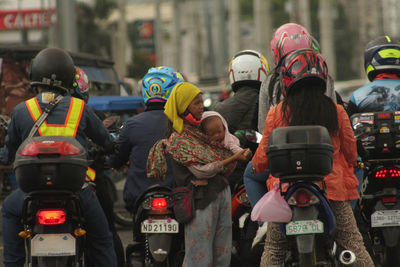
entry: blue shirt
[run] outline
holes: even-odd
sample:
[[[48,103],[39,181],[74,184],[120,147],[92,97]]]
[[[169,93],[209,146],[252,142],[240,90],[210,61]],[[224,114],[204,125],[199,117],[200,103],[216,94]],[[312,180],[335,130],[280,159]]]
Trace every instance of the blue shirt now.
[[[151,148],[157,141],[166,137],[166,135],[168,120],[162,109],[152,110],[143,112],[127,120],[122,129],[118,143],[119,151],[110,161],[110,165],[117,169],[124,165],[129,159],[130,163],[127,179],[124,187],[123,198],[126,203],[132,204],[140,194],[150,186],[155,184],[159,184],[168,186],[172,186],[173,183],[172,170],[170,159],[167,160],[168,166],[167,177],[165,181],[161,182],[147,178],[146,168],[148,155]]]

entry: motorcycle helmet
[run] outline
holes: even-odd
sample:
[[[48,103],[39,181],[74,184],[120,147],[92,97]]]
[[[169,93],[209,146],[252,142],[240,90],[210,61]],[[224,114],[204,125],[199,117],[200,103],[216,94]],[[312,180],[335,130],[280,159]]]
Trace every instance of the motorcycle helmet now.
[[[73,91],[71,95],[75,97],[79,98],[83,100],[87,103],[89,98],[89,81],[88,77],[84,71],[81,68],[77,67],[75,69],[75,74],[72,86],[73,86]]]
[[[263,55],[256,51],[252,50],[243,50],[236,54],[231,60],[229,64],[229,77],[232,88],[235,92],[235,88],[234,84],[239,82],[246,81],[255,81],[261,83],[267,76],[270,70],[268,63],[266,59]]]
[[[395,72],[400,73],[400,43],[394,40],[388,36],[382,36],[368,43],[366,49],[364,53],[364,65],[367,77],[371,82],[379,73],[386,72]]]
[[[308,48],[312,48],[312,38],[306,28],[298,24],[294,23],[288,23],[281,26],[275,31],[272,39],[270,43],[270,49],[273,60],[276,65],[283,56],[290,52],[294,50]]]
[[[293,85],[305,79],[313,79],[315,83],[318,83],[326,89],[326,87],[328,72],[327,64],[326,63],[322,56],[312,49],[300,49],[292,52],[287,55],[282,59],[281,66],[281,86],[284,94],[288,95]]]
[[[32,87],[39,86],[44,86],[61,90],[69,92],[67,91],[71,89],[75,73],[75,67],[72,59],[70,55],[65,51],[61,49],[57,48],[47,48],[40,51],[31,62],[29,78],[30,78],[31,84]]]
[[[161,66],[159,67],[150,68],[147,74],[143,77],[142,82],[142,93],[144,100],[145,104],[152,102],[166,102],[171,92],[175,85],[184,81],[182,74],[178,72],[174,69],[169,67]]]

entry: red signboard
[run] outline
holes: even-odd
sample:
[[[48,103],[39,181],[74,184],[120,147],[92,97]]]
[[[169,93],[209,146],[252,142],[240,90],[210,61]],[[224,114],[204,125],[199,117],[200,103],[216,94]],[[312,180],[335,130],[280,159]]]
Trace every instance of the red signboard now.
[[[51,24],[55,24],[56,20],[55,8],[51,9],[30,9],[18,10],[0,11],[0,30],[9,30],[28,29],[32,29],[47,28]]]

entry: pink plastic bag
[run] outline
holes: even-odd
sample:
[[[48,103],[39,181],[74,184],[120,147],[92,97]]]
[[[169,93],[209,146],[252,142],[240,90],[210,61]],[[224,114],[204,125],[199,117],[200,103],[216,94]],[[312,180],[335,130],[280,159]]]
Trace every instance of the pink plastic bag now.
[[[265,194],[256,204],[253,209],[251,213],[251,217],[252,221],[273,222],[289,222],[292,217],[292,212],[289,206],[285,200],[281,197],[278,183],[274,183],[274,188]]]

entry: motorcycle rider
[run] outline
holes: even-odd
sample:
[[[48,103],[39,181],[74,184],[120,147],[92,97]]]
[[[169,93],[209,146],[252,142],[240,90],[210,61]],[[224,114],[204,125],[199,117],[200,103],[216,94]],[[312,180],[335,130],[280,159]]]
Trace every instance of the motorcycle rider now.
[[[64,50],[56,48],[47,48],[42,50],[36,55],[31,64],[30,75],[31,86],[38,92],[37,96],[19,104],[15,107],[11,117],[11,121],[6,139],[6,146],[8,154],[2,164],[10,164],[14,159],[16,151],[21,143],[26,139],[43,109],[47,108],[49,103],[60,96],[64,97],[59,101],[35,134],[35,135],[46,136],[54,135],[75,137],[87,150],[86,137],[90,137],[95,142],[104,147],[107,152],[113,152],[114,145],[106,129],[91,109],[86,106],[82,100],[70,96],[75,70],[72,58]],[[81,190],[80,197],[87,233],[86,238],[87,251],[85,258],[91,266],[117,266],[116,257],[114,252],[112,236],[108,229],[107,221],[93,190],[88,186]],[[25,261],[25,253],[24,240],[17,235],[24,228],[21,223],[22,209],[25,193],[18,189],[5,199],[2,209],[2,227],[4,251],[4,266],[23,266]]]
[[[282,59],[280,77],[283,90],[284,100],[269,111],[265,123],[265,128],[261,142],[253,158],[253,164],[257,173],[265,171],[269,164],[267,155],[268,141],[272,130],[280,127],[302,125],[320,125],[326,127],[331,137],[334,151],[333,156],[333,171],[325,177],[326,194],[336,220],[336,230],[334,238],[338,245],[355,253],[357,259],[356,266],[373,266],[372,259],[366,250],[353,213],[350,206],[349,200],[355,199],[359,197],[356,187],[358,183],[351,166],[356,164],[357,155],[356,148],[356,141],[347,114],[342,106],[334,103],[330,98],[325,95],[328,72],[327,66],[323,58],[312,49],[300,49],[290,53]],[[281,266],[285,259],[288,247],[287,241],[281,231],[278,223],[269,223],[268,227],[263,256],[261,262],[261,266]],[[270,176],[268,180],[268,188],[272,187],[274,182],[279,182],[278,178]],[[282,189],[287,188],[284,183],[280,185]]]
[[[377,38],[368,43],[364,55],[364,65],[367,76],[370,82],[356,90],[352,94],[347,109],[348,114],[350,116],[356,113],[367,112],[390,111],[396,111],[400,110],[400,43],[391,37],[386,35]]]
[[[258,122],[258,129],[261,134],[264,129],[266,116],[270,108],[277,105],[282,99],[282,90],[279,80],[280,62],[283,57],[290,52],[299,49],[310,48],[320,53],[320,47],[317,41],[311,36],[306,28],[296,23],[286,23],[276,29],[270,42],[270,51],[274,62],[276,66],[262,82],[260,89],[259,99]],[[244,181],[252,208],[257,202],[267,191],[265,184],[266,179],[270,173],[267,168],[263,174],[254,173],[252,160],[247,166],[244,172]],[[332,78],[328,77],[328,82],[326,94],[335,102],[339,95],[334,93],[333,82]],[[266,230],[266,223],[258,231],[252,246],[261,241]]]
[[[171,92],[175,85],[184,81],[183,76],[173,68],[164,66],[149,68],[148,73],[143,78],[141,83],[142,87],[142,93],[146,107],[145,112],[139,114],[127,120],[122,129],[118,143],[118,153],[110,159],[109,164],[116,169],[120,168],[129,161],[129,169],[123,193],[123,198],[126,204],[127,209],[131,211],[138,196],[150,186],[159,182],[146,178],[146,166],[148,154],[151,147],[159,140],[165,138],[168,120],[164,113],[164,106]],[[159,184],[171,187],[173,182],[172,171],[172,167],[169,167],[166,180]]]
[[[115,227],[114,214],[114,204],[109,191],[108,184],[104,176],[104,165],[105,161],[103,153],[96,153],[96,154],[93,158],[89,158],[93,161],[90,166],[94,172],[89,179],[94,179],[94,182],[96,191],[96,195],[107,219],[109,229],[113,235],[114,247],[117,258],[118,266],[123,267],[125,262],[123,245]],[[90,89],[90,82],[86,73],[80,67],[75,67],[75,74],[72,86],[73,88],[71,96],[84,100],[85,104],[88,104]],[[103,111],[93,110],[102,122],[106,117]],[[88,110],[92,108],[87,105]]]
[[[262,82],[267,76],[269,72],[269,66],[265,57],[257,51],[251,50],[244,50],[237,53],[231,60],[229,64],[229,79],[231,84],[232,90],[235,94],[222,102],[216,104],[214,110],[221,114],[227,121],[230,133],[233,133],[238,130],[247,129],[257,130],[257,118],[258,106],[259,90]]]

